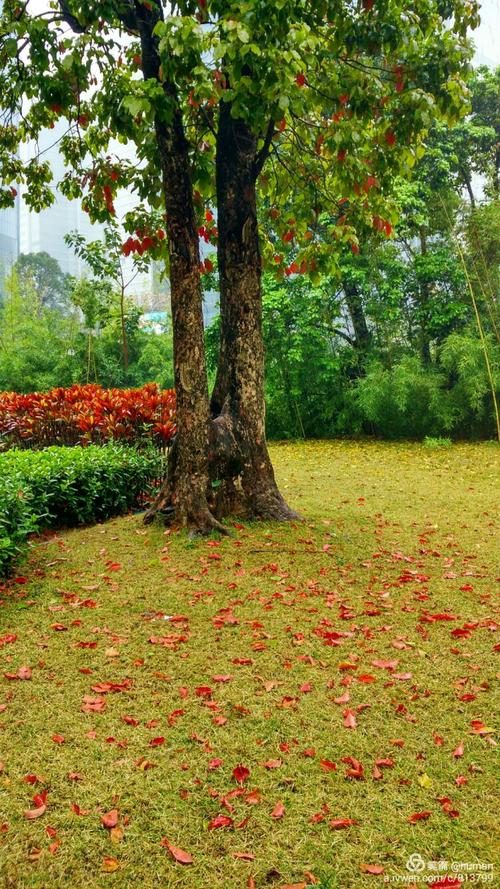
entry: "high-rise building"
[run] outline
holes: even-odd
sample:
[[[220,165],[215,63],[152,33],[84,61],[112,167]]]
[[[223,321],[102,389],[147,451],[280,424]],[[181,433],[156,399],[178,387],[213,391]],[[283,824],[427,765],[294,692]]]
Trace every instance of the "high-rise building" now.
[[[4,280],[10,269],[17,258],[19,253],[19,202],[17,198],[15,208],[0,209],[0,298],[4,292]]]
[[[43,130],[35,147],[33,143],[23,146],[22,155],[23,160],[27,160],[37,153],[50,164],[53,177],[52,185],[55,199],[53,204],[38,213],[31,211],[25,201],[21,198],[20,223],[20,253],[29,253],[46,252],[58,261],[62,271],[79,278],[85,271],[85,264],[64,241],[65,235],[75,230],[90,240],[95,240],[101,237],[102,229],[101,225],[92,225],[82,209],[79,200],[71,201],[64,197],[57,187],[64,177],[65,171],[64,163],[59,151],[58,143],[66,128],[62,120],[52,129]]]
[[[55,199],[52,205],[37,213],[31,211],[25,201],[21,200],[20,227],[20,253],[46,252],[58,261],[62,271],[77,278],[91,274],[85,263],[64,240],[68,233],[76,231],[88,241],[100,239],[103,234],[103,225],[91,223],[79,200],[70,201],[62,195],[58,187],[66,171],[59,149],[59,141],[67,125],[61,120],[53,128],[42,131],[36,145],[32,143],[24,147],[22,157],[26,161],[37,152],[50,165],[53,177],[52,184]],[[133,260],[123,258],[124,279],[133,281],[127,289],[127,295],[145,308],[157,308],[157,304],[166,309],[168,305],[168,286],[159,280],[158,270],[153,262],[148,272],[134,275]],[[130,193],[123,191],[118,193],[115,203],[118,220],[134,206],[134,198]],[[129,156],[133,153],[133,146],[122,146],[117,143],[113,148],[122,155]]]

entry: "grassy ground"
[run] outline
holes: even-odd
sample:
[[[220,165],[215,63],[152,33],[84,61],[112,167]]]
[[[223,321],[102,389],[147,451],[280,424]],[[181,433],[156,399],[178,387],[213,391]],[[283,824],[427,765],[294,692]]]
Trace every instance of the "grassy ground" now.
[[[18,638],[0,646],[0,884],[7,887],[181,887],[226,889],[316,885],[331,889],[370,886],[412,877],[405,864],[413,852],[432,862],[492,862],[491,839],[498,807],[494,797],[493,740],[494,627],[496,451],[493,445],[470,445],[432,451],[420,445],[324,444],[274,446],[273,458],[282,489],[307,520],[296,527],[236,526],[232,539],[195,542],[157,526],[144,530],[137,515],[41,541],[21,581],[2,591],[0,643],[9,632]],[[183,865],[161,843],[163,837],[193,858]],[[116,829],[103,827],[101,815],[117,809]],[[30,666],[31,680],[3,678]],[[334,830],[333,819],[352,819],[357,823]],[[209,827],[218,814],[231,820],[224,827]],[[428,868],[415,876],[451,873],[451,865],[436,872]],[[413,824],[408,820],[416,813],[431,813]],[[41,808],[33,820],[23,813]]]

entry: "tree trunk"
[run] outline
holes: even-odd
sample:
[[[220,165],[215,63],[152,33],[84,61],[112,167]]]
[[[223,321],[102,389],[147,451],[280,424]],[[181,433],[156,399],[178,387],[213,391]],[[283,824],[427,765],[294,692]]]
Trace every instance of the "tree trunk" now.
[[[430,292],[428,282],[424,280],[419,284],[420,324],[420,329],[419,334],[421,359],[424,365],[431,365],[430,337],[428,327],[430,306]],[[420,236],[421,256],[426,256],[428,251],[427,242],[427,233],[425,227],[421,225],[419,234]]]
[[[356,285],[348,279],[343,281],[343,288],[347,307],[354,332],[355,342],[355,348],[361,352],[366,352],[371,345],[372,337],[366,321],[361,295]]]
[[[170,461],[168,478],[157,502],[147,515],[146,520],[151,520],[159,509],[168,509],[175,513],[175,522],[183,526],[190,525],[204,532],[221,527],[210,512],[207,499],[209,488],[208,455],[209,443],[209,405],[204,343],[199,246],[189,160],[189,146],[185,136],[181,112],[174,86],[167,82],[163,84],[166,101],[170,105],[171,122],[165,124],[165,115],[158,114],[155,121],[156,140],[162,172],[167,224],[173,329],[174,371],[177,406],[177,442]],[[152,32],[161,13],[156,5],[151,9],[136,3],[136,12],[140,35],[144,78],[159,78],[160,62],[157,37]]]
[[[245,123],[232,117],[230,103],[222,102],[220,106],[217,146],[218,265],[219,269],[221,313],[221,343],[218,371],[211,403],[212,415],[223,414],[230,418],[237,451],[236,458],[239,465],[239,480],[243,504],[250,515],[269,519],[286,520],[297,518],[297,514],[287,505],[277,487],[265,439],[264,352],[262,329],[261,260],[256,209],[257,139]]]
[[[120,293],[120,314],[121,330],[122,342],[123,364],[125,373],[127,373],[129,365],[128,346],[126,333],[125,310],[125,293],[123,284],[122,282]]]

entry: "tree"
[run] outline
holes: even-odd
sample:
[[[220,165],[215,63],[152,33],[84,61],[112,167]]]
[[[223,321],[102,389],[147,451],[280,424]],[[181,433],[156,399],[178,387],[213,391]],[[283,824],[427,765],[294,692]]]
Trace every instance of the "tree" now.
[[[63,182],[66,195],[79,198],[92,219],[112,218],[117,187],[133,187],[141,200],[125,221],[129,231],[140,231],[132,246],[165,258],[165,247],[158,233],[164,212],[172,307],[175,377],[179,431],[166,486],[158,505],[174,510],[176,521],[203,529],[221,528],[210,509],[211,482],[220,481],[219,510],[233,509],[235,500],[249,512],[269,518],[294,517],[277,489],[265,442],[261,292],[261,260],[273,262],[277,243],[297,251],[297,266],[314,276],[331,270],[342,244],[358,250],[357,225],[378,220],[390,235],[389,183],[395,171],[407,172],[416,161],[422,137],[435,115],[458,116],[465,107],[466,93],[461,77],[467,66],[466,29],[478,22],[475,4],[426,0],[413,9],[401,0],[381,4],[370,0],[341,9],[332,1],[282,0],[277,4],[260,0],[180,0],[166,15],[158,0],[101,3],[60,1],[49,14],[33,16],[10,0],[4,6],[0,51],[5,61],[7,87],[1,100],[7,114],[0,157],[4,202],[12,202],[12,182],[29,180],[29,200],[34,209],[53,199],[47,166],[40,157],[24,166],[16,155],[19,138],[30,138],[60,115],[70,124],[60,148],[71,169]],[[221,350],[210,419],[204,350],[200,275],[211,267],[200,263],[198,235],[215,241],[217,227],[221,302]],[[263,199],[277,215],[262,251],[259,241],[258,208]],[[109,154],[112,137],[135,143],[138,163],[123,162]],[[327,206],[336,217],[323,250],[315,234],[319,213]],[[27,95],[33,102],[16,126],[13,119]],[[218,217],[214,225],[214,193]]]
[[[74,248],[76,254],[85,260],[95,276],[100,279],[104,278],[112,281],[119,295],[120,327],[123,361],[123,367],[126,375],[129,365],[129,351],[127,339],[126,292],[139,273],[147,269],[149,264],[147,260],[139,255],[135,258],[133,272],[127,276],[123,266],[123,256],[122,235],[114,221],[107,221],[104,232],[104,239],[87,242],[83,236],[77,232],[69,233],[66,237],[66,242]]]
[[[46,252],[42,252],[25,254],[21,253],[14,265],[21,287],[27,287],[31,285],[37,298],[39,312],[43,307],[63,309],[67,308],[69,291],[71,287],[71,276],[63,273],[57,260]]]
[[[70,355],[78,329],[77,318],[69,312],[62,314],[60,310],[41,305],[31,279],[21,280],[14,268],[6,280],[6,297],[0,305],[0,390],[12,390],[20,392],[44,391],[56,385],[69,385],[73,382]]]

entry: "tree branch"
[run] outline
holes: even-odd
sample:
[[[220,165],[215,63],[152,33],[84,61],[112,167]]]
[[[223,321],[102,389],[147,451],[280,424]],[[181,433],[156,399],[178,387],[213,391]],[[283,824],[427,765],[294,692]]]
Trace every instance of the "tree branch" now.
[[[273,120],[270,120],[267,129],[263,144],[261,148],[257,153],[253,167],[255,179],[260,173],[269,154],[275,130],[275,125]]]

